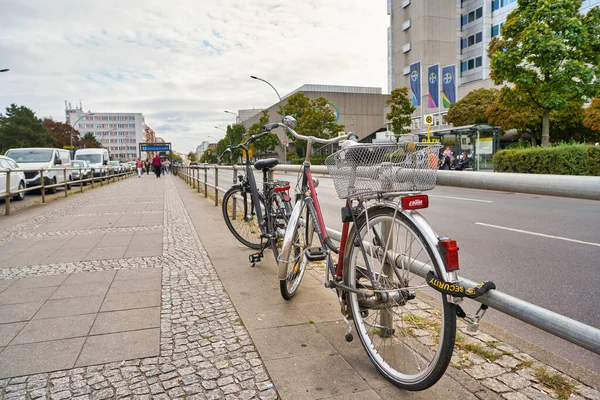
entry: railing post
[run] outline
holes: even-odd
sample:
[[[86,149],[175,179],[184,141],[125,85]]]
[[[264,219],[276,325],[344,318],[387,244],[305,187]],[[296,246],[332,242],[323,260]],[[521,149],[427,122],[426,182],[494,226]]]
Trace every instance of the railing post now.
[[[204,193],[206,199],[208,195],[208,190],[207,175],[208,167],[205,167],[204,170]]]
[[[218,167],[219,166],[215,165],[215,206],[218,206]]]
[[[68,197],[68,189],[67,172],[67,168],[63,169],[64,183],[64,188],[65,196],[63,197]]]
[[[45,197],[45,186],[44,171],[42,168],[40,171],[40,181],[42,186],[41,191],[42,203],[44,203],[46,202]]]
[[[92,189],[94,188],[95,176],[95,168],[94,170],[92,167],[91,172],[92,170],[91,175],[92,180],[91,181],[91,185]]]
[[[80,181],[80,192],[83,193],[83,184],[82,171],[80,167],[79,171]]]
[[[5,215],[9,215],[10,213],[10,204],[11,196],[10,189],[11,185],[10,178],[10,170],[7,171],[6,182],[6,192],[7,196],[5,199]]]
[[[197,169],[196,180],[196,184],[197,192],[199,192],[201,191],[200,186],[200,168]]]

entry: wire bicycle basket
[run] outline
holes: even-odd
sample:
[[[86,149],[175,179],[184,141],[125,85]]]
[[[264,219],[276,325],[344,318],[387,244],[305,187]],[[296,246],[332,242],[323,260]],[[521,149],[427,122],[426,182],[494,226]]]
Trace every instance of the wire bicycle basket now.
[[[329,173],[332,179],[337,193],[340,198],[351,198],[389,193],[422,191],[429,190],[435,187],[439,158],[439,153],[442,147],[440,143],[426,143],[404,142],[406,143],[382,144],[357,144],[341,150],[329,156],[325,161]]]

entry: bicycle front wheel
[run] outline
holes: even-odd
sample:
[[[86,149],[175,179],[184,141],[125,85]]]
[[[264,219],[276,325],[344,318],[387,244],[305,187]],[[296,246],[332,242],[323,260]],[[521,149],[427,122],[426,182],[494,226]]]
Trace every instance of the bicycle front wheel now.
[[[236,239],[249,248],[257,250],[261,248],[261,232],[254,205],[251,193],[239,188],[231,188],[225,194],[222,201],[222,208],[223,216],[227,226]],[[264,211],[263,201],[261,198],[261,206]]]
[[[307,206],[305,202],[302,202],[302,210],[300,213],[301,217],[295,227],[288,227],[294,231],[291,250],[278,261],[287,263],[288,269],[286,279],[280,280],[280,291],[282,296],[285,300],[289,300],[295,296],[298,290],[308,263],[309,262],[305,256],[305,250],[312,245],[314,230],[314,225]]]
[[[376,368],[397,387],[408,390],[423,390],[435,384],[443,375],[450,361],[454,345],[456,332],[456,315],[455,306],[447,301],[446,296],[430,288],[423,277],[414,273],[429,266],[439,277],[441,267],[437,260],[438,250],[428,245],[423,235],[410,219],[400,212],[388,207],[367,209],[368,219],[364,214],[350,233],[346,243],[344,277],[345,284],[363,292],[364,296],[348,291],[346,295],[349,310],[362,344]],[[358,231],[365,247],[364,252],[360,246]]]

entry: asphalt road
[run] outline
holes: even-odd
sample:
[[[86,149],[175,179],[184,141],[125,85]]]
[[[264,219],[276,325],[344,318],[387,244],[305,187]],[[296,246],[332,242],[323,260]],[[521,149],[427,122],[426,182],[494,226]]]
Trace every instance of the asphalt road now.
[[[438,233],[456,239],[460,248],[460,275],[474,281],[493,280],[500,291],[600,329],[600,202],[588,200],[439,186],[428,192],[431,206],[422,213]],[[600,356],[499,312],[490,309],[484,319],[543,348],[600,374]],[[344,201],[337,199],[331,178],[317,176],[320,181],[317,191],[327,227],[341,231],[340,209]],[[231,184],[232,171],[219,172],[220,186],[226,188]],[[291,181],[295,186],[296,174],[277,174],[278,179]],[[209,172],[209,181],[214,182],[214,171]],[[262,174],[256,173],[257,182],[262,182]]]

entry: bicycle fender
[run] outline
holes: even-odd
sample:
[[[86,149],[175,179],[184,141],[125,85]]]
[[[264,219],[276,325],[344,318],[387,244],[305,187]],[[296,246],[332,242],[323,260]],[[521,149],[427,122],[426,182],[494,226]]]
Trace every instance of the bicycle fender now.
[[[231,189],[243,189],[244,187],[244,185],[242,184],[235,184],[231,186]]]
[[[294,206],[293,210],[289,219],[280,252],[278,263],[278,276],[280,280],[285,280],[288,272],[288,261],[281,261],[281,259],[286,258],[292,249],[293,239],[294,234],[299,225],[301,214],[304,208],[305,203],[302,201],[297,201]]]

